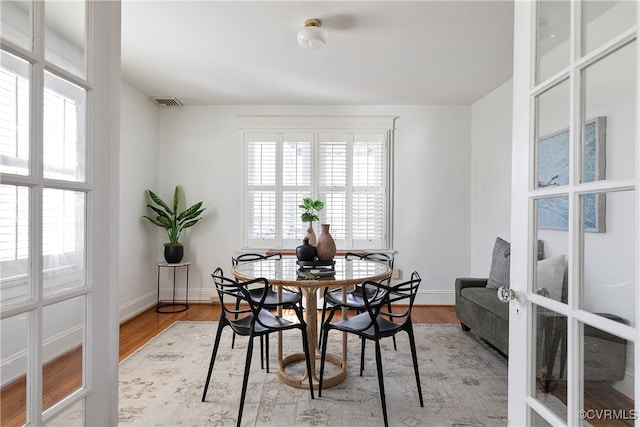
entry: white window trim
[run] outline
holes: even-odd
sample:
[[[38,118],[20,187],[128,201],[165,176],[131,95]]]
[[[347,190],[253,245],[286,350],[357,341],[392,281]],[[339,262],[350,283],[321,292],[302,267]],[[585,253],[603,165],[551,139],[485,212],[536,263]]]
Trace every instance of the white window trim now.
[[[239,135],[239,140],[242,146],[243,172],[243,249],[275,249],[270,244],[265,246],[261,245],[249,244],[247,237],[247,198],[245,180],[247,175],[246,164],[247,154],[246,150],[245,135],[249,133],[319,132],[366,133],[384,133],[387,139],[386,168],[387,172],[386,217],[383,227],[386,235],[385,247],[375,248],[361,248],[363,249],[390,250],[393,246],[393,181],[394,177],[393,164],[394,142],[395,116],[238,116],[236,124]],[[276,248],[280,249],[293,249],[291,248]]]

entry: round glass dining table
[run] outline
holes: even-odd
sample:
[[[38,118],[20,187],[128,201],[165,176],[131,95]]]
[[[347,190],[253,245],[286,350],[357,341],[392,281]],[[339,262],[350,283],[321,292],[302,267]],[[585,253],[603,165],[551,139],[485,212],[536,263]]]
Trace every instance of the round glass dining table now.
[[[333,267],[321,266],[315,267],[307,265],[300,266],[296,258],[285,258],[279,259],[271,259],[240,263],[232,268],[231,273],[238,279],[243,281],[261,277],[266,278],[272,286],[280,293],[282,288],[295,289],[300,289],[306,301],[305,312],[311,368],[314,381],[314,388],[316,388],[319,380],[316,369],[318,333],[317,316],[317,298],[320,291],[326,289],[342,288],[343,296],[356,285],[367,280],[380,281],[390,277],[391,270],[388,264],[369,260],[347,260],[343,258],[336,258]],[[292,376],[285,371],[286,366],[295,362],[304,361],[304,353],[296,353],[283,357],[282,336],[281,331],[278,335],[278,354],[279,376],[284,383],[299,388],[310,388],[305,374],[301,377]],[[326,360],[338,366],[339,371],[336,375],[323,378],[323,388],[334,386],[342,382],[346,378],[347,344],[346,334],[343,334],[342,345],[342,357],[332,354],[326,354]],[[343,309],[343,316],[346,316],[346,309]]]

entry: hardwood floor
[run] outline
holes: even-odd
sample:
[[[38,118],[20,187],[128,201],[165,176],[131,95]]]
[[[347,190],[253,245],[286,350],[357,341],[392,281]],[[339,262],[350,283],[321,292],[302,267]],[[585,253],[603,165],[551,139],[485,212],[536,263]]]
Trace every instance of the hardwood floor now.
[[[219,305],[203,304],[190,304],[189,310],[180,313],[170,314],[160,314],[151,309],[120,325],[120,360],[126,357],[154,336],[176,321],[183,321],[188,320],[195,321],[218,320],[221,311]],[[412,318],[415,323],[436,324],[457,324],[454,306],[413,306]]]
[[[207,304],[190,304],[189,310],[178,313],[156,313],[153,307],[120,325],[120,337],[119,360],[124,359],[156,335],[176,321],[207,321],[218,320],[221,310],[219,305]],[[67,353],[46,365],[43,371],[43,408],[48,408],[79,388],[82,383],[82,349],[79,347]],[[0,426],[22,426],[25,422],[26,392],[24,377],[0,389]],[[436,324],[458,324],[453,306],[414,306],[412,317],[415,323]]]
[[[119,360],[124,359],[175,321],[207,321],[218,320],[221,311],[219,305],[205,304],[190,304],[189,310],[172,314],[157,313],[151,308],[120,325],[120,337]],[[82,349],[78,347],[44,366],[43,375],[43,408],[48,408],[79,388],[82,383]],[[0,389],[0,426],[22,426],[25,422],[26,393],[25,380],[21,378]],[[633,407],[633,402],[607,385],[599,384],[595,387],[585,387],[585,408],[596,410],[611,409],[629,414]],[[453,306],[414,306],[412,317],[415,323],[430,324],[458,324]],[[631,420],[623,420],[602,422],[597,420],[588,420],[594,426],[620,426],[633,425]],[[553,393],[562,401],[566,401],[566,389],[559,388]]]

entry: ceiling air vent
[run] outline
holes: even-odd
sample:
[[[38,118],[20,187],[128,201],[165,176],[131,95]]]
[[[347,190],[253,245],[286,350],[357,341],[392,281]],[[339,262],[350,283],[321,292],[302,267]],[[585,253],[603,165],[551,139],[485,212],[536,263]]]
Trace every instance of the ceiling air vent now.
[[[177,98],[173,97],[151,97],[151,98],[156,104],[160,106],[171,107],[179,107],[183,105]]]

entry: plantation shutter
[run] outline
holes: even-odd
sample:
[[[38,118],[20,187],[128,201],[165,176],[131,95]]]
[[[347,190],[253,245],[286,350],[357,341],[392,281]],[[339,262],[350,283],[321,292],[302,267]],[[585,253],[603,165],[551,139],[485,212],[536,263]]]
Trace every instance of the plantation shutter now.
[[[346,247],[348,238],[347,205],[348,163],[348,134],[332,134],[324,133],[320,135],[319,150],[319,175],[318,190],[320,199],[325,202],[325,208],[320,213],[320,222],[330,224],[330,232],[338,247]]]
[[[276,240],[276,135],[249,135],[247,143],[247,236],[250,241]]]
[[[311,196],[312,189],[313,155],[313,134],[283,134],[283,154],[282,173],[283,177],[282,190],[282,246],[287,247],[294,247],[300,244],[305,235],[308,224],[302,223],[301,218],[301,211],[298,207],[301,203],[303,198]]]
[[[385,155],[385,141],[383,135],[375,134],[355,134],[353,144],[353,206],[351,218],[354,246],[366,246],[378,244],[384,240],[384,208],[386,171],[384,159]]]
[[[298,207],[305,197],[322,200],[326,206],[319,214],[320,220],[314,224],[315,234],[320,234],[320,224],[327,222],[338,249],[386,250],[390,248],[390,179],[392,118],[293,118],[254,116],[238,118],[246,127],[242,133],[245,146],[245,230],[244,247],[249,248],[292,249],[301,244],[309,225],[301,221],[302,210]],[[361,131],[350,131],[348,125],[356,124]],[[274,132],[263,132],[271,127]],[[375,125],[366,130],[368,124]]]

